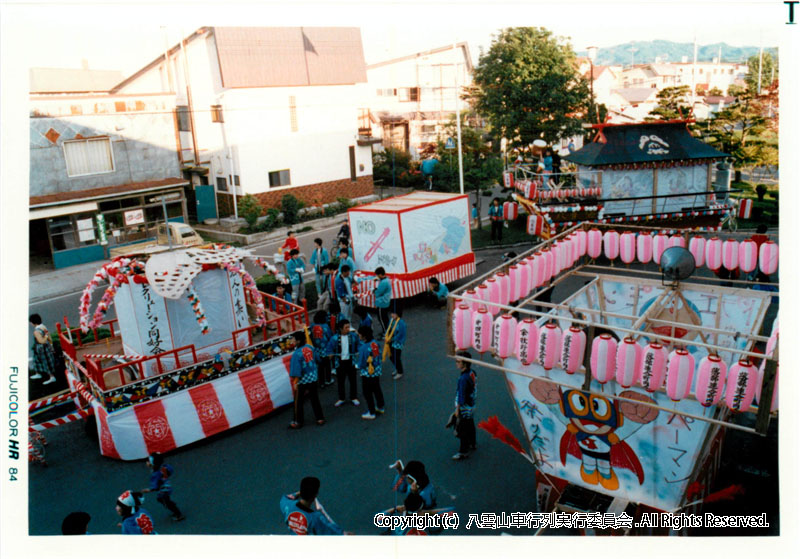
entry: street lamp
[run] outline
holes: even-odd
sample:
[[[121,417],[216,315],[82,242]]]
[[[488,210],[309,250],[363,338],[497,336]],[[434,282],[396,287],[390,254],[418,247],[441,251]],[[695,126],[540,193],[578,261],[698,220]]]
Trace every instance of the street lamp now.
[[[598,48],[595,46],[588,46],[587,49],[587,54],[590,61],[590,76],[591,98],[591,104],[595,111],[596,116],[597,114],[597,110],[595,104],[593,89],[594,76],[593,69],[593,64],[596,57]],[[592,121],[596,123],[597,118],[593,118]]]

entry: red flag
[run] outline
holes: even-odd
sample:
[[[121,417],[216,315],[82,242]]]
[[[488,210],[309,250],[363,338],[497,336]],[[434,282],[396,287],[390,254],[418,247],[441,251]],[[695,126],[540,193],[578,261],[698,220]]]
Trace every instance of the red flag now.
[[[478,427],[483,429],[489,433],[492,437],[496,438],[515,449],[519,454],[527,455],[519,441],[499,420],[497,416],[492,416],[486,420],[478,423]]]

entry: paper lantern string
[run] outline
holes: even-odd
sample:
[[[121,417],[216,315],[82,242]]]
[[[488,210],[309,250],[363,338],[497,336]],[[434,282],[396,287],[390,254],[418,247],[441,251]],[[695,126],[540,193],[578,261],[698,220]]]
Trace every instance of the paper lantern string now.
[[[82,294],[79,308],[80,314],[80,319],[79,323],[82,331],[86,333],[91,329],[98,327],[104,318],[120,285],[133,275],[144,273],[144,264],[138,260],[123,257],[106,264],[98,271],[89,283]],[[108,280],[110,284],[99,303],[94,315],[90,318],[91,295],[102,279]]]
[[[200,327],[202,335],[206,335],[210,332],[210,328],[204,310],[195,290],[193,284],[190,283],[186,292],[197,322]]]

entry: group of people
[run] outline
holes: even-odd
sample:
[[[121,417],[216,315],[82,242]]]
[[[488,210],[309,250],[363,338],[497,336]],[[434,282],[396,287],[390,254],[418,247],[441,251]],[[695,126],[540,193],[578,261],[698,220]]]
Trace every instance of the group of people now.
[[[172,515],[173,521],[182,521],[186,518],[171,498],[173,490],[171,482],[175,469],[165,461],[160,453],[153,453],[147,459],[146,464],[151,472],[148,486],[140,491],[125,490],[117,499],[115,504],[116,512],[122,518],[118,525],[123,535],[157,535],[152,514],[143,507],[144,493],[156,492],[157,499]],[[76,511],[67,515],[62,522],[62,535],[89,535],[89,523],[92,517],[84,511]]]

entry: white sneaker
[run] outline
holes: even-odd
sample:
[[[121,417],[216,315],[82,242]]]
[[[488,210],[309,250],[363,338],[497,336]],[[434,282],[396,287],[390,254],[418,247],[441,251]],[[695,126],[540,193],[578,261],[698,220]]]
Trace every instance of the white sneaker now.
[[[372,414],[368,412],[361,415],[361,418],[367,420],[374,420],[376,417],[377,416]]]
[[[343,400],[337,400],[334,405],[335,407],[339,407],[343,405],[346,402]]]
[[[41,384],[46,385],[56,381],[56,378],[52,376]]]
[[[360,401],[357,399],[352,399],[351,402],[354,406],[358,406],[360,405]]]
[[[30,379],[37,380],[43,378],[41,374],[37,373],[29,377]]]

